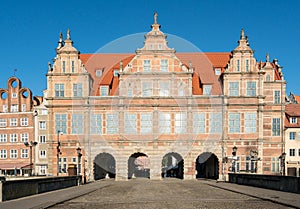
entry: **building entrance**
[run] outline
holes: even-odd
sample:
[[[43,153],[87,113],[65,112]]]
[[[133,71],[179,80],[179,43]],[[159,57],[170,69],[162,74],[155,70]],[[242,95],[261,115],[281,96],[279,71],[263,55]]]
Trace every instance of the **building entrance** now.
[[[162,177],[164,178],[168,177],[175,178],[183,179],[183,174],[184,174],[183,170],[184,166],[184,161],[181,155],[177,153],[173,152],[171,153],[169,153],[164,156],[162,162]]]
[[[196,172],[197,170],[196,178],[203,178],[214,179],[218,179],[219,175],[219,164],[218,159],[216,155],[210,152],[205,152],[203,153],[197,157],[196,162]]]
[[[116,172],[115,168],[116,164],[114,157],[111,154],[107,153],[100,153],[95,157],[94,164],[94,179],[97,180],[105,178],[115,178]]]
[[[138,152],[131,155],[128,160],[128,179],[134,178],[135,177],[150,178],[150,161],[147,155],[143,153]]]

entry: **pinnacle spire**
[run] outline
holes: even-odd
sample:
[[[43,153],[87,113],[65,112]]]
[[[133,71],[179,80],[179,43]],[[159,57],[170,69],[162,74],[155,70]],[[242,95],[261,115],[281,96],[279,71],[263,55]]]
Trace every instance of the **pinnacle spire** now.
[[[67,32],[67,39],[70,40],[71,39],[70,34],[70,29],[68,29]]]
[[[157,20],[158,14],[155,10],[154,15],[154,24],[157,24]]]
[[[242,27],[240,35],[240,39],[245,39],[245,33],[243,28]]]
[[[61,31],[60,34],[60,35],[58,44],[57,49],[60,49],[63,45],[63,35]]]

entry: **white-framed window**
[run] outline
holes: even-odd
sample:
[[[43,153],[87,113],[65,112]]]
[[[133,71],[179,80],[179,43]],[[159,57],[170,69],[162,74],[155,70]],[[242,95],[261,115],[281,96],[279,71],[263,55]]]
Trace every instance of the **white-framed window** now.
[[[21,118],[21,120],[20,118],[21,126],[28,126],[28,118]]]
[[[239,96],[239,82],[229,82],[229,96]]]
[[[257,119],[257,114],[255,113],[246,113],[244,114],[245,126],[245,133],[256,133]]]
[[[41,111],[41,115],[48,115],[48,110],[46,109],[42,109]]]
[[[211,95],[212,87],[212,85],[203,85],[203,94],[206,95]]]
[[[7,126],[7,122],[6,118],[0,118],[0,127],[6,127]]]
[[[21,109],[22,112],[26,112],[26,108],[27,108],[26,104],[22,104]]]
[[[84,122],[84,118],[82,114],[73,114],[72,117],[72,134],[82,134],[83,132]]]
[[[153,129],[152,117],[152,113],[141,113],[140,116],[140,133],[143,134],[151,134]]]
[[[274,92],[274,103],[276,104],[280,104],[281,100],[280,93],[281,92],[277,90],[275,91]]]
[[[142,96],[144,97],[148,97],[152,96],[152,89],[153,89],[152,85],[152,81],[143,81],[142,84]]]
[[[218,75],[216,76],[221,75],[221,68],[215,68],[215,75]]]
[[[168,72],[168,60],[167,59],[163,59],[161,60],[160,61],[160,71],[163,72]]]
[[[209,125],[209,132],[212,133],[221,133],[222,129],[222,113],[218,112],[212,112],[211,114],[210,112]]]
[[[118,128],[119,124],[118,115],[117,113],[108,113],[110,114],[106,114],[106,133],[109,134],[117,134],[119,129]]]
[[[0,143],[3,142],[7,142],[7,134],[0,134]]]
[[[296,136],[296,132],[290,132],[289,135],[289,139],[291,140],[295,140]]]
[[[46,136],[44,135],[40,135],[39,138],[39,143],[43,144],[46,143]]]
[[[3,111],[4,113],[8,112],[8,106],[7,105],[3,105]]]
[[[62,71],[63,73],[66,72],[66,62],[64,61],[62,61]]]
[[[295,156],[295,149],[289,149],[289,156]]]
[[[47,166],[45,165],[41,165],[39,170],[40,174],[45,175],[46,174]]]
[[[39,121],[39,129],[41,130],[45,130],[46,128],[46,121]]]
[[[21,158],[28,158],[28,149],[21,149]]]
[[[73,86],[73,96],[76,97],[82,97],[82,83],[74,83]]]
[[[64,84],[55,84],[55,97],[64,97]]]
[[[47,157],[46,154],[46,150],[40,150],[40,158],[46,158]]]
[[[245,71],[248,72],[249,72],[250,68],[250,64],[248,63],[250,63],[249,59],[246,59],[245,67]]]
[[[170,96],[170,82],[168,81],[159,81],[159,96]]]
[[[29,134],[27,133],[21,133],[21,142],[28,142],[29,136]]]
[[[290,120],[291,123],[293,124],[297,124],[297,118],[295,117],[291,117]]]
[[[17,104],[13,104],[12,106],[11,104],[11,112],[18,112],[18,105]]]
[[[10,133],[10,142],[17,142],[18,140],[18,135],[16,133],[12,133],[11,135]]]
[[[151,70],[151,65],[150,60],[143,60],[143,71],[146,72],[150,72]]]
[[[91,134],[102,134],[102,114],[92,114],[90,118],[90,130]]]
[[[72,59],[71,64],[71,72],[74,73],[75,71],[75,63]]]
[[[7,157],[7,150],[0,150],[0,159],[6,159]]]
[[[163,134],[167,134],[171,133],[171,114],[169,113],[165,113],[161,112],[160,114],[159,112],[159,132]]]
[[[114,70],[113,73],[114,77],[118,77],[119,75],[119,70]]]
[[[240,131],[240,113],[229,113],[229,133],[239,133]]]
[[[55,117],[55,131],[56,133],[61,132],[65,134],[67,133],[67,114],[56,114]]]
[[[280,136],[280,118],[273,118],[272,121],[272,136]]]
[[[101,77],[103,72],[103,70],[96,70],[96,77]]]
[[[109,87],[107,86],[100,86],[100,96],[108,96],[109,92]]]
[[[10,158],[14,158],[12,159],[18,158],[18,151],[15,149],[11,149],[10,152]]]
[[[247,96],[256,96],[256,82],[254,81],[248,81],[247,84]]]
[[[17,118],[10,118],[10,126],[17,126]]]
[[[128,134],[136,134],[137,130],[137,118],[136,113],[125,113],[125,121],[124,125],[125,133]]]
[[[128,83],[127,88],[127,96],[129,97],[133,97],[133,88],[132,83]]]
[[[270,80],[270,75],[268,73],[266,76],[266,81],[269,82]]]
[[[186,133],[186,129],[187,123],[186,113],[175,113],[175,133],[181,134]]]
[[[236,71],[239,72],[240,70],[240,60],[238,60],[240,59],[236,60]]]
[[[206,124],[205,113],[195,112],[193,115],[193,133],[205,133]]]
[[[272,157],[272,161],[271,170],[273,173],[279,173],[280,169],[280,161],[278,157]]]
[[[12,98],[17,98],[17,94],[16,93],[12,93]]]
[[[67,158],[59,158],[59,173],[66,173],[67,171]]]

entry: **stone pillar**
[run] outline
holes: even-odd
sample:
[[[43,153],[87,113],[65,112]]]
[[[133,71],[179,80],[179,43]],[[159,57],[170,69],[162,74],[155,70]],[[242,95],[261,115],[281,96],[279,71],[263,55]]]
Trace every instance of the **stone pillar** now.
[[[154,156],[151,158],[150,165],[150,179],[155,180],[161,179],[161,160],[160,156]]]
[[[120,156],[120,158],[116,158],[116,178],[114,178],[118,181],[119,180],[127,180],[128,178],[128,158],[127,160],[124,156]]]
[[[184,159],[184,179],[188,180],[193,179],[197,178],[196,177],[195,164],[194,159],[193,159],[190,157],[188,155],[186,159]]]

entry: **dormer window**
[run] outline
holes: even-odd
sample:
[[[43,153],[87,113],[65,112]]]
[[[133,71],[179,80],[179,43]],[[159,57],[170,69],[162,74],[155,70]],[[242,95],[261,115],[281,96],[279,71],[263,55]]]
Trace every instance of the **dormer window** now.
[[[96,70],[96,77],[101,77],[102,75],[103,70]]]
[[[295,117],[291,117],[290,119],[290,123],[295,124],[297,124],[297,118]]]
[[[240,70],[240,60],[236,60],[236,71],[239,72]]]
[[[249,67],[249,59],[246,60],[246,64],[245,68],[246,72],[249,72],[250,68]]]
[[[12,98],[17,98],[17,94],[16,93],[12,93]]]
[[[66,62],[64,61],[62,61],[62,71],[63,73],[66,72]]]
[[[114,70],[114,77],[117,77],[119,74],[119,70]]]
[[[221,69],[219,68],[215,68],[215,75],[221,75]]]
[[[108,86],[100,86],[100,96],[108,96]]]
[[[13,104],[12,106],[11,104],[11,112],[18,112],[18,105],[17,104]]]
[[[203,95],[211,95],[212,86],[210,85],[204,85],[203,88]]]

